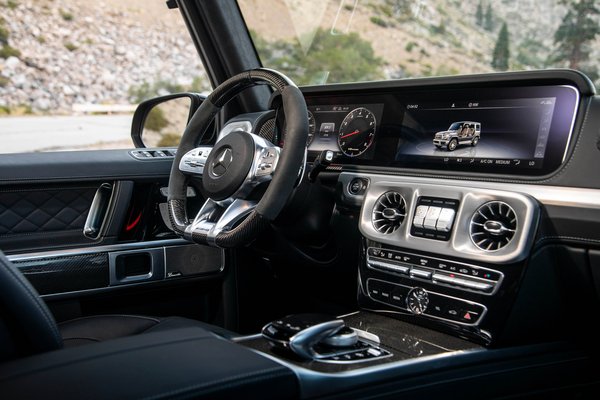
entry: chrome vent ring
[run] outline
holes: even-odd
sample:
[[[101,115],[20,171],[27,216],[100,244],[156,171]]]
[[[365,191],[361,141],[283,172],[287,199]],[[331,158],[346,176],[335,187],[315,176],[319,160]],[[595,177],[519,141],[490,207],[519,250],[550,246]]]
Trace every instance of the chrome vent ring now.
[[[379,233],[386,234],[390,234],[397,230],[402,224],[406,216],[406,203],[404,197],[399,193],[395,191],[388,191],[380,196],[377,200],[373,208],[372,215],[372,222],[373,226]]]
[[[470,224],[470,237],[472,241],[479,249],[490,252],[497,251],[508,245],[514,237],[518,228],[518,223],[516,214],[513,208],[505,202],[499,201],[490,201],[479,207],[472,216]]]

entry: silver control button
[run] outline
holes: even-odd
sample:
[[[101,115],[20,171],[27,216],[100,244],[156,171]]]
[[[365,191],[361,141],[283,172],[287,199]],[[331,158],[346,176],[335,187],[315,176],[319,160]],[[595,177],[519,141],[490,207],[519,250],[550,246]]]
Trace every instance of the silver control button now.
[[[436,230],[436,225],[442,209],[441,207],[429,207],[423,224],[424,228]]]
[[[492,289],[493,287],[491,284],[480,282],[458,278],[456,284],[467,288],[477,290],[488,291]]]
[[[451,277],[447,275],[434,273],[432,276],[432,278],[435,282],[436,281],[443,283],[453,284],[457,284],[457,279],[453,277]]]
[[[431,271],[414,268],[413,267],[410,271],[411,278],[412,277],[416,277],[424,279],[430,279],[432,275],[432,273]]]
[[[453,223],[455,215],[455,211],[450,208],[443,208],[441,211],[437,221],[436,228],[437,231],[445,232],[449,232]]]
[[[417,227],[422,228],[426,216],[429,209],[429,206],[425,206],[421,205],[416,207],[413,223],[413,225]]]
[[[368,264],[373,267],[377,267],[387,269],[391,271],[407,274],[409,273],[409,267],[395,264],[387,263],[376,260],[368,260]]]

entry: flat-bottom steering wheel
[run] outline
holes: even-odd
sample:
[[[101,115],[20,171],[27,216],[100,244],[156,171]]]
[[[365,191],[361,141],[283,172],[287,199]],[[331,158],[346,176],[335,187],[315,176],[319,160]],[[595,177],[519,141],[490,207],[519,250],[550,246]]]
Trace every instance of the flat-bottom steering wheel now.
[[[305,161],[308,127],[306,103],[301,92],[289,78],[275,71],[266,69],[255,69],[234,76],[221,84],[206,98],[191,118],[184,132],[170,173],[168,203],[170,222],[175,233],[196,243],[228,248],[244,245],[250,242],[273,220],[279,215],[294,188]],[[281,148],[250,132],[234,131],[217,142],[212,148],[196,147],[204,135],[215,116],[225,104],[244,90],[259,84],[268,84],[280,92],[286,123],[285,147]],[[208,198],[193,221],[188,220],[186,208],[187,188],[190,177],[201,177],[203,189]],[[257,185],[270,181],[269,186],[258,203],[247,199]]]

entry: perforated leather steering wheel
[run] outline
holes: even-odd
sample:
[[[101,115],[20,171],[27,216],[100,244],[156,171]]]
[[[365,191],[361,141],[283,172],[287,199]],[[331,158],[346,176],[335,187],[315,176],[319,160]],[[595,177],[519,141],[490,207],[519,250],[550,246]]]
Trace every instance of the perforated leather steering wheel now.
[[[184,132],[170,173],[168,203],[169,216],[173,230],[179,235],[196,243],[228,248],[244,245],[253,240],[262,229],[279,215],[294,188],[305,160],[308,129],[307,110],[305,101],[301,92],[290,79],[278,72],[267,69],[255,69],[234,76],[221,84],[208,96],[192,117]],[[224,105],[244,90],[259,84],[268,84],[281,93],[282,106],[286,122],[286,141],[283,149],[250,132],[240,131],[231,132],[212,147],[195,147],[207,130],[215,116]],[[186,210],[187,188],[191,176],[202,177],[202,186],[208,198],[192,222],[188,218]],[[248,196],[257,185],[270,181],[267,190],[258,202],[248,200]]]

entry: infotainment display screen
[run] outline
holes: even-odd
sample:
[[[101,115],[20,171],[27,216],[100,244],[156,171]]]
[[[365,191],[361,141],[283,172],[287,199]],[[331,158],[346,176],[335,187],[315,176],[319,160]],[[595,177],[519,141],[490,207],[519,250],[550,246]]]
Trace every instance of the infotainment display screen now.
[[[518,170],[536,174],[548,172],[557,167],[563,161],[573,126],[579,92],[568,86],[502,88],[498,90],[463,91],[455,96],[441,92],[434,101],[430,96],[405,103],[398,143],[393,163],[404,165],[427,165],[435,168],[440,166],[477,171],[502,173]]]
[[[508,166],[541,167],[545,156],[557,97],[544,97],[542,98],[510,99],[497,99],[467,102],[443,102],[407,104],[402,124],[402,137],[395,156],[395,162],[407,157],[427,158],[431,161],[445,163]]]
[[[342,164],[393,167],[437,169],[506,174],[542,175],[553,171],[564,161],[574,125],[580,94],[573,86],[552,85],[546,86],[499,87],[417,90],[404,91],[383,88],[377,92],[327,95],[323,94],[306,96],[313,133],[309,150],[314,153],[326,150],[337,151],[337,162]]]

